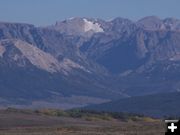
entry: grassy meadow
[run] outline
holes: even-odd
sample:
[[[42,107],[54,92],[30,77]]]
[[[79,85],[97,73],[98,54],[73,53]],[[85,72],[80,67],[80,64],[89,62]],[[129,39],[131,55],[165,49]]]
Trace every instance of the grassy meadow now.
[[[46,109],[42,110],[19,110],[10,108],[12,109],[0,110],[0,135],[164,135],[165,127],[164,122],[161,120],[148,117],[141,116],[129,114],[117,113],[94,112],[88,111],[74,110],[66,111]]]

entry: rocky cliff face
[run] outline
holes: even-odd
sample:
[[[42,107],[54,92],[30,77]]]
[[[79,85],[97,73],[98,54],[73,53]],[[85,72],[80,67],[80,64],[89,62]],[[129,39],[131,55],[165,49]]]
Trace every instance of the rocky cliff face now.
[[[73,18],[62,21],[47,27],[37,27],[28,24],[12,23],[0,23],[0,79],[1,89],[0,94],[4,101],[24,101],[27,97],[29,105],[34,101],[59,102],[68,100],[70,106],[74,101],[74,96],[79,96],[83,99],[88,96],[89,98],[88,104],[96,102],[106,101],[113,98],[118,98],[139,95],[143,95],[161,92],[174,91],[178,91],[179,87],[180,48],[180,28],[178,19],[168,18],[163,20],[153,16],[142,19],[136,22],[122,18],[117,18],[111,21],[105,21],[100,19],[86,18]],[[88,103],[79,104],[79,102],[73,106],[80,105],[84,105]]]
[[[180,20],[173,18],[171,18],[161,19],[155,16],[148,16],[150,17],[146,17],[138,21],[137,24],[138,25],[143,28],[147,30],[166,30],[175,31],[179,31],[180,29]]]
[[[87,57],[94,59],[95,61],[109,69],[109,71],[116,73],[121,73],[127,70],[133,70],[143,66],[147,66],[150,64],[155,63],[159,61],[178,61],[179,55],[179,41],[180,39],[179,30],[176,23],[178,20],[172,20],[167,22],[165,21],[170,19],[167,19],[163,21],[155,17],[147,17],[135,23],[125,19],[119,18],[115,19],[110,23],[114,24],[115,30],[112,29],[112,31],[105,34],[100,33],[93,36],[90,40],[86,42],[81,46],[80,50],[87,55]],[[168,25],[171,25],[173,29],[163,28],[159,27],[159,22],[164,22]],[[145,27],[146,24],[150,28]],[[118,30],[119,27],[119,32]]]

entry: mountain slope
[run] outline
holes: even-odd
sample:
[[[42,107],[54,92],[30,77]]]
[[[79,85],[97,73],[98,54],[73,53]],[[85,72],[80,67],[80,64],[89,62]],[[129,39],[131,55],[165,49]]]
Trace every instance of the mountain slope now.
[[[114,92],[109,88],[105,85],[105,81],[101,80],[99,76],[92,73],[83,67],[67,58],[60,61],[50,54],[41,50],[34,46],[26,42],[20,40],[14,39],[7,39],[5,40],[1,40],[0,44],[1,48],[0,67],[0,75],[1,89],[0,93],[1,97],[1,105],[4,106],[9,105],[13,105],[13,106],[17,104],[35,107],[40,105],[41,107],[41,102],[45,102],[42,106],[46,106],[48,102],[52,106],[65,108],[75,106],[82,106],[88,103],[100,103],[108,100],[112,98],[118,94],[117,98],[118,97],[123,95],[119,92]],[[38,102],[37,104],[33,105],[33,102]],[[100,93],[104,93],[103,95]]]
[[[149,95],[145,96],[128,98],[110,102],[108,103],[86,107],[85,109],[92,110],[104,111],[115,112],[125,112],[141,114],[157,117],[170,116],[179,116],[180,114],[180,110],[178,107],[180,104],[180,93],[165,93],[163,94]]]
[[[0,27],[0,80],[1,86],[0,93],[0,100],[3,105],[15,103],[19,103],[22,101],[29,104],[29,106],[33,106],[33,102],[51,106],[59,106],[65,108],[68,106],[81,106],[93,103],[100,103],[115,99],[167,92],[174,92],[179,91],[180,81],[179,75],[180,59],[180,41],[179,20],[171,18],[163,19],[151,16],[142,19],[136,22],[122,18],[116,18],[110,21],[105,21],[100,19],[88,18],[73,18],[58,22],[54,25],[43,27],[37,27],[30,24],[0,22]],[[54,104],[49,105],[50,102]]]

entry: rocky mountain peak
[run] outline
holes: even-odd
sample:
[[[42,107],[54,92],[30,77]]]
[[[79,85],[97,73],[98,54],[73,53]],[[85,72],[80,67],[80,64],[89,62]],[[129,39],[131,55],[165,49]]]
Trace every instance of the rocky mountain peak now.
[[[73,18],[58,22],[54,25],[47,27],[43,27],[37,28],[32,25],[7,23],[0,23],[0,89],[6,89],[0,92],[1,97],[6,97],[10,94],[14,99],[23,97],[27,98],[32,91],[31,96],[44,99],[54,99],[54,92],[61,96],[61,100],[64,95],[68,98],[74,95],[109,98],[116,97],[136,95],[175,90],[179,87],[180,47],[179,45],[180,41],[179,20],[171,18],[163,19],[159,19],[158,17],[150,16],[135,22],[122,18],[117,18],[110,21],[106,21],[98,19],[88,18]]]
[[[51,28],[56,30],[62,33],[64,33],[68,35],[80,36],[89,37],[93,35],[95,33],[104,32],[103,27],[102,29],[101,24],[98,23],[95,19],[85,18],[76,17],[74,18],[67,19],[63,21],[57,22],[56,23],[53,27],[52,25]]]
[[[137,25],[144,28],[144,29],[151,30],[164,30],[165,28],[165,27],[162,20],[158,17],[156,16],[147,16],[149,17],[145,17],[141,19],[138,21],[137,20]]]
[[[155,16],[150,16],[146,17],[142,19],[140,19],[137,23],[137,25],[147,30],[168,30],[175,31],[180,30],[180,20],[174,18],[170,18],[160,19],[159,17]]]

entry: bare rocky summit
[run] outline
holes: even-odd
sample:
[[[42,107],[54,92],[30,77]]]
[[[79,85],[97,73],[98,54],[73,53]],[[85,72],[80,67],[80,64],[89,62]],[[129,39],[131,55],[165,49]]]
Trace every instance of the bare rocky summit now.
[[[178,91],[180,84],[179,78],[180,56],[180,20],[173,18],[160,19],[154,16],[150,16],[135,22],[128,19],[120,18],[116,18],[110,21],[91,18],[82,18],[78,17],[56,22],[55,25],[44,27],[37,27],[30,24],[12,23],[0,22],[0,101],[3,106],[10,105],[27,105],[32,106],[33,102],[37,103],[42,102],[65,104],[67,101],[69,106],[83,106],[91,103],[95,104],[93,99],[99,103],[115,99],[134,96],[160,93],[167,92]],[[85,104],[84,97],[89,97],[90,100]],[[74,96],[81,97],[78,101],[73,99]],[[83,103],[79,102],[82,99]]]

